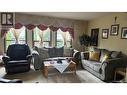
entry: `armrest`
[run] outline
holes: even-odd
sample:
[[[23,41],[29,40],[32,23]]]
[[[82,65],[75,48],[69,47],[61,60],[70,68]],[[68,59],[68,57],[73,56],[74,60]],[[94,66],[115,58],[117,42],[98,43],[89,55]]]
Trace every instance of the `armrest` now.
[[[122,58],[116,58],[112,59],[109,59],[103,62],[104,63],[112,64],[121,63],[123,62]]]
[[[10,61],[10,57],[8,56],[3,56],[2,59],[4,63],[8,63],[6,62]]]
[[[112,74],[113,75],[116,68],[124,67],[123,60],[122,58],[115,58],[113,59],[109,59],[105,61],[101,64],[101,67],[99,72],[102,73],[102,72],[106,74],[107,76],[110,72],[110,78]]]
[[[27,55],[27,59],[31,59],[32,57],[32,55]]]
[[[74,52],[72,57],[78,59],[80,59],[80,52],[78,50],[74,49]]]
[[[112,68],[116,68],[119,67],[117,68],[124,67],[125,67],[125,63],[124,65],[123,60],[122,58],[116,58],[112,59],[109,59],[105,61],[102,63],[102,68],[103,66],[106,67],[107,66],[111,68],[112,66]]]
[[[32,53],[32,55],[39,55],[39,53],[35,50],[33,50]]]
[[[81,59],[85,59],[88,60],[89,58],[89,52],[81,52]]]
[[[31,63],[32,55],[27,55],[27,57],[26,57],[28,61],[28,63]]]

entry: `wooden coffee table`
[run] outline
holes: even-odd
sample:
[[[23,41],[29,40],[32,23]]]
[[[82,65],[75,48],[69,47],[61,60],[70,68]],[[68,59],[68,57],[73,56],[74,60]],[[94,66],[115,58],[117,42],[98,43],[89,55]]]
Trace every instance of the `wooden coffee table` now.
[[[43,71],[43,75],[47,78],[48,76],[48,72],[49,68],[54,67],[52,68],[56,68],[51,64],[51,61],[44,61],[44,67],[42,71]],[[68,69],[70,70],[68,71],[72,71],[75,75],[76,73],[76,63],[74,61],[70,61],[70,63],[67,68]]]

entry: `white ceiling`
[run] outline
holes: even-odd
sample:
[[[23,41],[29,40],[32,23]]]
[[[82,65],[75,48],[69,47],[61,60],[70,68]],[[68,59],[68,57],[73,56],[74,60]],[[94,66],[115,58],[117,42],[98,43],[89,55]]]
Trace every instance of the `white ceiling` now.
[[[52,17],[65,18],[71,19],[84,20],[89,20],[93,19],[107,15],[112,14],[109,12],[27,12],[24,14],[31,14],[36,15],[47,16]]]

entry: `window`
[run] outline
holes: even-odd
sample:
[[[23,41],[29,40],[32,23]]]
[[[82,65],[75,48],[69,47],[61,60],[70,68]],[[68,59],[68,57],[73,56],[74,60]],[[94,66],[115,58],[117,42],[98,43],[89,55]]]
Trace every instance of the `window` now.
[[[69,33],[70,32],[64,32],[59,29],[56,34],[57,35],[56,38],[56,45],[57,47],[61,47],[65,45],[63,44],[66,43],[67,48],[68,47],[71,47],[72,45],[72,39]],[[67,42],[65,42],[65,41],[66,41]]]
[[[7,33],[5,39],[5,51],[6,51],[9,45],[14,44],[15,44],[16,41],[14,36],[11,30],[11,28]],[[20,34],[18,38],[18,43],[21,44],[25,44],[26,42],[26,34],[25,27],[20,28],[22,29],[18,29],[16,30],[20,32]]]
[[[43,42],[42,47],[52,47],[50,46],[55,47],[63,47],[65,42],[66,41],[66,45],[67,47],[71,47],[72,45],[72,39],[69,32],[64,32],[60,30],[62,29],[59,29],[55,32],[51,32],[50,28],[47,28],[47,30],[42,31],[38,28],[36,28],[38,27],[34,28],[33,33],[33,46],[37,46],[40,47],[41,43],[40,45],[41,39],[40,35],[44,37],[42,37]],[[64,33],[65,33],[65,36],[61,35]],[[40,34],[41,33],[43,34]],[[66,40],[65,39],[66,37]]]
[[[63,47],[64,45],[64,39],[62,35],[62,31],[59,29],[56,33],[56,47]]]
[[[43,39],[43,45],[41,46],[45,47],[49,47],[50,45],[50,38],[51,40],[50,36],[51,34],[50,33],[50,29],[48,27],[47,30],[42,31],[43,35],[42,33]],[[39,35],[39,34],[41,30],[36,27],[34,30],[33,35],[33,45],[36,46],[40,46],[40,43],[41,39]]]
[[[67,47],[72,47],[72,38],[69,32],[66,32],[66,41]]]

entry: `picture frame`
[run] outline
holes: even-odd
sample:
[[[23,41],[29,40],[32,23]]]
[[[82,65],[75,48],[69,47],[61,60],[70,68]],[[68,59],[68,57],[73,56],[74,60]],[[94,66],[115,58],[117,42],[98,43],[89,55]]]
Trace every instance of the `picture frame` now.
[[[14,25],[14,18],[13,13],[6,12],[8,13],[5,12],[3,13],[1,13],[1,25],[5,26],[9,26],[12,25],[10,26]]]
[[[110,34],[112,36],[117,36],[119,31],[119,24],[113,24],[115,25],[111,25],[111,29]]]
[[[122,27],[121,32],[121,39],[127,39],[127,27]]]
[[[109,29],[102,29],[102,39],[108,39]]]
[[[99,28],[93,28],[95,29],[91,29],[91,39],[90,46],[98,46],[98,38],[99,32]]]

